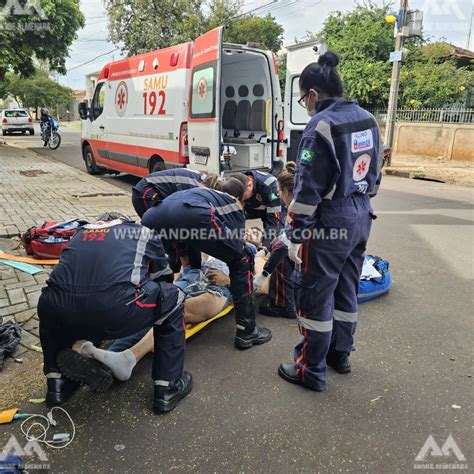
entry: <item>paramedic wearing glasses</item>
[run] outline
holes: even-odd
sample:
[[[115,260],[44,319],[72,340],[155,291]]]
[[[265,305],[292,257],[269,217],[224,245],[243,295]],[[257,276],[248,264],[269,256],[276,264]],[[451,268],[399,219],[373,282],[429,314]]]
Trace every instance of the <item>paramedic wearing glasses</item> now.
[[[320,56],[317,63],[311,63],[303,71],[299,80],[301,103],[307,109],[310,119],[304,131],[297,156],[295,185],[293,199],[288,208],[289,257],[296,263],[295,282],[295,297],[301,341],[295,348],[293,362],[279,364],[279,375],[287,381],[318,391],[327,389],[327,357],[331,358],[330,363],[340,373],[350,373],[349,353],[354,350],[354,335],[357,323],[357,289],[372,220],[374,216],[369,198],[376,194],[379,184],[383,153],[383,148],[378,127],[373,116],[359,106],[357,102],[344,99],[341,80],[336,69],[339,59],[334,53],[329,52]]]
[[[235,177],[243,182],[245,189],[244,195],[246,219],[261,219],[263,224],[264,231],[263,242],[263,246],[270,250],[270,242],[277,237],[280,232],[280,227],[282,219],[282,210],[281,201],[278,193],[277,180],[272,174],[260,171],[250,171]]]

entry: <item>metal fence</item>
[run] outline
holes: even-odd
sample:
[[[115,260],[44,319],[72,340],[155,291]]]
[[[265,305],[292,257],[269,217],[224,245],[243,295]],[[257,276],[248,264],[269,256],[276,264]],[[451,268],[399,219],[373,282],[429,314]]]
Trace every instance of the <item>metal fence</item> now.
[[[397,121],[419,122],[446,123],[474,123],[474,109],[461,108],[441,109],[397,109]],[[376,109],[371,111],[379,122],[386,123],[387,109]]]

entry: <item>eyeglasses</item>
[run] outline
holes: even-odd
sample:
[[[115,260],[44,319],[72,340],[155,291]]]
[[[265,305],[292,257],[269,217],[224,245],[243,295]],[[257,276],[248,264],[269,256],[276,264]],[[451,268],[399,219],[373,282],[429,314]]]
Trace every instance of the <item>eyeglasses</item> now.
[[[298,104],[302,107],[306,109],[307,107],[304,101],[304,100],[308,95],[308,93],[306,93],[298,100]]]

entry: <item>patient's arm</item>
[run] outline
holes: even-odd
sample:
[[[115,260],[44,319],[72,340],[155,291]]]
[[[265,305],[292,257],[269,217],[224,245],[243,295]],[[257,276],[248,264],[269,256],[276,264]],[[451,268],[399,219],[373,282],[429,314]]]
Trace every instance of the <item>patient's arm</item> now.
[[[210,283],[214,285],[221,286],[230,286],[230,278],[226,275],[223,273],[216,270],[209,270],[206,274],[206,276]]]

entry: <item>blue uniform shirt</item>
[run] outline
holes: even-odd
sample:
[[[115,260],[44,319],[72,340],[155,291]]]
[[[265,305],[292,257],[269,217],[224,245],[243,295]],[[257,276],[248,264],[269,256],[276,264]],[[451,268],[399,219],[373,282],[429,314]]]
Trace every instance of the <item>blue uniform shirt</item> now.
[[[269,239],[272,240],[278,233],[280,227],[282,207],[278,191],[277,179],[272,174],[260,171],[251,171],[246,173],[254,178],[254,189],[253,194],[250,199],[245,202],[245,209],[249,218],[253,218],[260,217],[263,221],[266,232],[275,234]]]
[[[60,261],[55,267],[48,280],[46,285],[75,294],[105,293],[110,301],[118,304],[128,298],[135,289],[144,285],[151,280],[163,279],[172,275],[164,249],[158,236],[145,227],[131,222],[126,222],[115,226],[97,228],[93,226],[82,228],[74,237],[67,248],[63,250]]]
[[[227,194],[212,189],[200,187],[176,193],[166,199],[168,200],[175,200],[187,205],[193,206],[211,211],[216,214],[229,229],[239,229],[243,230],[245,227],[245,216],[243,210],[235,198]],[[177,215],[175,219],[179,220],[181,216]]]
[[[155,201],[161,201],[175,192],[193,188],[202,184],[204,175],[196,171],[185,168],[177,168],[175,169],[165,170],[152,173],[141,180],[134,186],[135,190],[142,192],[151,187],[156,194]]]
[[[353,101],[337,97],[318,102],[316,113],[308,123],[303,133],[298,152],[293,199],[288,209],[288,221],[291,226],[287,236],[294,242],[302,241],[295,230],[311,229],[315,225],[317,208],[323,199],[331,200],[349,197],[354,194],[362,194],[375,195],[379,187],[383,157],[383,146],[378,126],[373,116]]]

